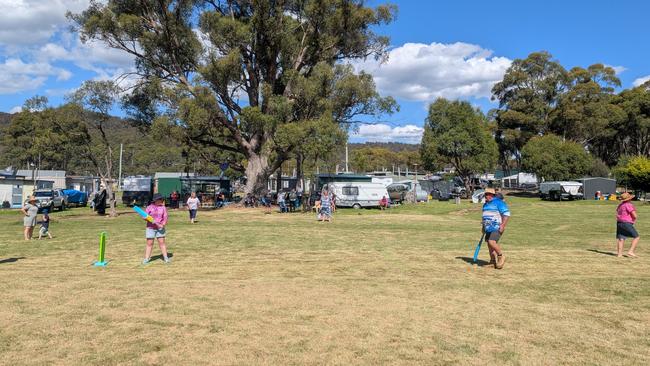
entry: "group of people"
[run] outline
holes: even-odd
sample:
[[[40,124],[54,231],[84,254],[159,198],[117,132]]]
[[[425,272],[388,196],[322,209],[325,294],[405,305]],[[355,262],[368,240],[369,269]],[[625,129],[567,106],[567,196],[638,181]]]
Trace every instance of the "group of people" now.
[[[292,191],[286,192],[279,192],[277,196],[277,202],[281,213],[293,212],[301,206],[302,194],[295,189],[290,190]]]
[[[39,223],[37,220],[39,207],[36,205],[37,199],[32,195],[21,209],[24,216],[23,220],[24,230],[24,240],[31,240],[33,236],[33,232],[36,225],[40,223],[40,227],[38,239],[40,240],[43,236],[46,236],[52,240],[52,236],[49,230],[50,222],[49,211],[46,209],[42,211],[42,219]]]
[[[490,187],[485,190],[485,202],[483,206],[481,229],[489,249],[490,260],[489,264],[493,264],[495,268],[502,269],[505,262],[505,256],[500,245],[498,244],[499,240],[504,233],[511,214],[509,209],[502,195]],[[632,239],[630,247],[627,253],[627,257],[637,257],[635,251],[640,239],[640,236],[634,226],[637,219],[637,214],[636,209],[631,201],[635,198],[632,194],[626,192],[620,195],[621,202],[616,209],[616,241],[617,257],[623,257],[624,245],[626,239]]]
[[[482,208],[481,230],[489,250],[490,262],[497,270],[504,267],[506,257],[500,245],[498,244],[506,229],[511,213],[503,197],[491,188],[486,188],[485,193],[485,202]],[[170,263],[165,241],[168,218],[168,214],[163,195],[155,194],[150,205],[144,210],[153,219],[146,222],[145,236],[146,240],[145,254],[142,263],[146,264],[150,263],[154,241],[157,241],[165,263]],[[631,245],[627,253],[627,257],[637,257],[635,251],[640,239],[639,235],[634,226],[638,217],[635,206],[631,202],[635,197],[628,193],[623,193],[620,197],[621,201],[616,210],[616,240],[617,256],[622,258],[625,240],[632,239]],[[334,208],[334,194],[325,186],[320,195],[320,199],[314,203],[318,213],[317,219],[322,222],[331,222]],[[24,215],[24,240],[31,240],[36,223],[39,209],[36,204],[37,199],[31,196],[21,210]],[[201,201],[193,191],[186,202],[188,208],[190,223],[195,223],[197,213]],[[49,231],[50,221],[48,210],[43,210],[39,238],[46,236],[53,238]],[[380,206],[388,204],[388,199],[384,196],[380,202]]]

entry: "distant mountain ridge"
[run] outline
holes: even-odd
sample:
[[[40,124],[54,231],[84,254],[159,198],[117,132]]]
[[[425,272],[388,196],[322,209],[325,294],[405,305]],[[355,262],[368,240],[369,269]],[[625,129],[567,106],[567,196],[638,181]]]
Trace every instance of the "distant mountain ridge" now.
[[[368,147],[379,148],[384,148],[393,152],[410,151],[415,151],[419,150],[419,144],[411,144],[395,142],[366,142],[364,143],[350,143],[349,146],[350,150],[354,150]],[[0,129],[8,125],[14,115],[4,112],[0,112]],[[137,131],[137,129],[128,123],[116,123],[112,127],[122,128],[130,133]],[[114,120],[120,120],[127,122],[126,120],[114,116]]]

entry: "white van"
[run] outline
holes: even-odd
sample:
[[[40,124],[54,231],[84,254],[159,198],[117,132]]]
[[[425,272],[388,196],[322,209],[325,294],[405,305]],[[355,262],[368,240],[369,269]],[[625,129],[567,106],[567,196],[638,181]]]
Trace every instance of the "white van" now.
[[[352,207],[357,209],[364,207],[379,207],[379,202],[384,196],[389,197],[386,187],[381,183],[358,182],[340,183],[330,183],[329,186],[336,196],[336,207]]]
[[[544,182],[540,184],[540,199],[559,200],[566,199],[570,200],[577,199],[583,199],[583,184],[575,181],[553,181],[551,182]]]

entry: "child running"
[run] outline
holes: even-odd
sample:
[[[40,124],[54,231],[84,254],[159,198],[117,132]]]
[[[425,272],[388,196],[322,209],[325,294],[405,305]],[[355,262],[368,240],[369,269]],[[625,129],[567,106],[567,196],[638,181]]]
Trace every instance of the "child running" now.
[[[192,192],[186,203],[187,203],[191,223],[194,224],[195,222],[197,211],[200,204],[200,200],[196,197],[196,193]]]
[[[332,216],[332,199],[330,193],[327,188],[324,188],[321,195],[321,201],[320,199],[321,205],[319,219],[322,222],[326,221],[331,222]]]
[[[39,235],[38,239],[40,240],[45,234],[49,239],[52,239],[52,235],[49,231],[50,219],[48,212],[48,210],[44,210],[43,213],[42,221],[40,222],[41,226],[39,231]]]
[[[617,208],[617,228],[616,232],[617,246],[617,257],[623,257],[623,249],[626,238],[632,238],[632,242],[629,250],[627,254],[628,257],[637,257],[635,250],[638,244],[640,237],[634,226],[637,218],[636,210],[634,206],[631,202],[634,197],[632,194],[625,192],[620,197],[622,201]]]
[[[146,245],[145,254],[142,264],[149,264],[153,247],[154,239],[156,239],[163,256],[164,263],[170,263],[165,242],[165,234],[166,236],[165,226],[168,220],[168,216],[163,197],[159,194],[155,194],[153,197],[153,203],[148,206],[145,211],[153,218],[153,223],[147,221],[146,232]]]

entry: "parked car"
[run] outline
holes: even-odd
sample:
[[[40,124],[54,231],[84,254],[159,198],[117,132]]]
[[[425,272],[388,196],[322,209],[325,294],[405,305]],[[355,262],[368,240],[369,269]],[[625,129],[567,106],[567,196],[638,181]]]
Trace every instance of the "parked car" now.
[[[583,187],[582,183],[571,181],[554,181],[550,182],[544,182],[540,184],[540,199],[556,200],[558,201],[565,199],[569,200],[578,199],[583,199]]]
[[[399,183],[394,183],[386,187],[386,189],[389,195],[389,199],[394,203],[402,203],[406,199],[406,195],[410,189],[407,185]]]
[[[386,187],[381,183],[357,182],[352,182],[348,183],[334,183],[330,184],[330,187],[336,196],[336,207],[351,207],[357,209],[364,207],[379,207],[379,202],[384,196],[388,197],[388,193]]]
[[[51,190],[36,190],[33,194],[37,200],[37,205],[39,208],[39,210],[47,209],[51,212],[55,209],[62,211],[66,209],[67,203],[67,198],[65,194],[59,189],[55,189]]]
[[[392,202],[399,203],[405,201],[408,194],[413,191],[414,181],[409,180],[405,180],[389,185],[387,188]],[[425,182],[424,186],[419,180],[415,185],[416,200],[419,202],[424,202],[428,201],[429,195],[429,191],[424,188],[432,185],[428,182]]]
[[[434,200],[448,200],[454,197],[468,198],[469,196],[467,191],[461,178],[457,177],[451,179],[438,181],[433,183],[434,189],[430,193]]]

